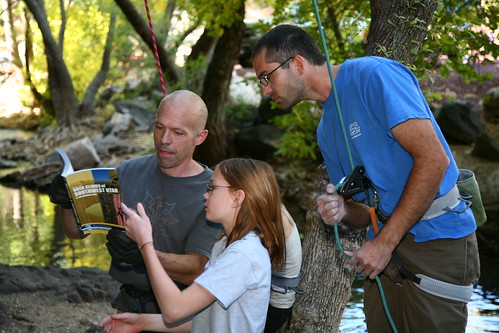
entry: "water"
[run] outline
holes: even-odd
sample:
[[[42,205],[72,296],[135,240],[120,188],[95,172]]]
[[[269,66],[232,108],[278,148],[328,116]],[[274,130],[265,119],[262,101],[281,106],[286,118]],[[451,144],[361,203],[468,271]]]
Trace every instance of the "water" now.
[[[499,260],[482,259],[482,276],[480,280],[480,284],[474,288],[471,300],[468,304],[468,321],[466,333],[499,332]],[[352,296],[345,309],[340,327],[341,333],[367,333],[367,329],[364,318],[362,298],[363,294],[362,281],[356,279],[352,286]]]
[[[0,185],[0,264],[21,265],[52,266],[63,268],[69,268],[85,266],[108,270],[110,259],[105,243],[105,234],[93,234],[83,240],[68,240],[63,233],[56,206],[51,203],[47,195],[23,188],[11,188]],[[469,319],[466,333],[493,332],[499,332],[499,259],[489,260],[482,259],[482,275],[479,283],[474,290],[472,299],[469,305]],[[362,301],[363,293],[361,281],[355,281],[352,290],[352,296],[346,307],[340,328],[342,333],[367,333],[364,318]]]
[[[94,267],[105,270],[109,267],[110,258],[105,243],[105,235],[101,234],[92,235],[83,240],[69,240],[64,235],[56,206],[51,203],[47,195],[23,188],[8,188],[0,185],[0,263],[12,265],[22,265],[53,266],[63,268],[69,268],[85,266]]]

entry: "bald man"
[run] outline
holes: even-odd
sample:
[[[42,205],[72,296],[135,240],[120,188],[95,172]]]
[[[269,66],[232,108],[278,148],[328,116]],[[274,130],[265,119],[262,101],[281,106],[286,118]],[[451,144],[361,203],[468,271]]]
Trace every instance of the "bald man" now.
[[[154,131],[155,154],[139,157],[126,161],[117,168],[124,203],[130,207],[135,207],[138,202],[143,203],[153,228],[154,245],[158,256],[166,271],[179,286],[189,285],[203,270],[215,241],[220,230],[206,221],[205,216],[203,195],[212,173],[208,167],[194,160],[193,155],[196,147],[204,142],[209,132],[205,127],[208,115],[207,107],[201,98],[194,93],[186,90],[180,90],[167,95],[161,102],[157,110]],[[108,235],[108,247],[112,260],[109,272],[112,277],[122,283],[121,291],[112,303],[113,307],[122,312],[151,313],[160,313],[137,245],[121,231],[112,230]],[[80,239],[86,237],[79,229],[71,209],[62,209],[64,233],[71,239]]]

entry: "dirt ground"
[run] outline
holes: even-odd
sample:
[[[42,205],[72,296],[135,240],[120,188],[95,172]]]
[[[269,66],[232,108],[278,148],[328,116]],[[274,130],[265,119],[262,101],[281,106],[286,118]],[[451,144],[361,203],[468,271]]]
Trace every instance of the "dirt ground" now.
[[[33,267],[0,265],[0,333],[22,333],[26,332],[35,333],[80,333],[102,332],[98,324],[105,316],[117,312],[110,305],[110,301],[118,291],[119,285],[116,281],[112,280],[108,273],[97,269],[85,267],[70,269],[63,269],[51,267]]]

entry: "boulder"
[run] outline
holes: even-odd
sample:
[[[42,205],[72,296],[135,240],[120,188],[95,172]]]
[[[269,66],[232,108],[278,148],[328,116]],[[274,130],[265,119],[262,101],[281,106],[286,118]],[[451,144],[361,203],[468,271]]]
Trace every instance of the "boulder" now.
[[[136,131],[149,131],[152,127],[155,120],[155,110],[151,111],[144,107],[138,103],[134,102],[116,101],[114,104],[116,111],[122,114],[129,115],[133,121],[136,125]]]
[[[104,136],[111,135],[116,136],[120,136],[125,134],[133,128],[132,116],[129,114],[119,113],[117,112],[113,114],[110,120],[103,125],[102,132]]]
[[[488,90],[482,98],[482,102],[484,117],[487,122],[494,123],[499,123],[499,85]]]
[[[236,141],[235,145],[239,156],[245,156],[257,159],[266,160],[272,157],[277,150],[277,144],[279,141],[282,134],[274,125],[269,125],[263,124],[252,127],[239,130],[241,131],[236,136]]]
[[[472,153],[474,156],[493,161],[499,161],[499,141],[493,136],[487,132],[483,132],[477,139],[473,148]]]
[[[436,113],[435,118],[447,140],[452,143],[472,144],[485,129],[485,123],[480,118],[477,111],[475,110],[470,102],[462,101],[457,101],[455,102],[446,102]]]
[[[18,164],[16,162],[2,159],[1,157],[0,160],[0,169],[10,168],[14,168],[18,166]]]
[[[107,155],[111,153],[121,151],[128,147],[116,136],[111,134],[103,137],[102,135],[95,135],[92,137],[92,141],[94,144],[99,155],[102,156]]]
[[[96,167],[100,162],[100,158],[95,147],[93,143],[89,137],[84,137],[71,143],[61,148],[68,154],[71,161],[74,170],[78,170],[83,169]]]

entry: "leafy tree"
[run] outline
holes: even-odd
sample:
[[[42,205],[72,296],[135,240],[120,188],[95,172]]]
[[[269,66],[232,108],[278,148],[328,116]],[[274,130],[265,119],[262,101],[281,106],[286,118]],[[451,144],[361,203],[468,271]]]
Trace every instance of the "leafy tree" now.
[[[109,70],[112,34],[115,20],[113,16],[107,15],[107,23],[105,14],[101,14],[102,7],[97,7],[91,3],[83,2],[74,3],[70,2],[66,7],[63,1],[50,2],[47,12],[44,1],[25,0],[25,3],[30,12],[27,16],[32,15],[40,30],[32,30],[30,25],[26,31],[27,50],[25,70],[27,79],[38,102],[44,106],[45,111],[53,113],[59,126],[72,126],[84,115],[92,112],[94,98],[98,88],[104,81]],[[94,45],[101,45],[101,50],[105,48],[101,69],[97,71]],[[83,20],[81,25],[76,18],[85,18],[89,12],[95,13],[92,27]],[[44,78],[37,76],[33,70],[36,66],[36,73],[46,68],[46,80],[49,86],[44,86]],[[92,72],[88,68],[95,68],[98,73],[87,89],[83,88],[91,79]],[[39,40],[43,40],[43,52],[36,49],[42,47],[38,44],[27,41],[37,40],[37,34],[40,34]],[[86,89],[86,96],[81,106],[77,100],[82,97]],[[53,13],[59,12],[58,20],[53,20]],[[39,58],[40,54],[45,54],[45,63]],[[93,34],[87,34],[85,29],[93,30]],[[65,43],[67,39],[78,42],[74,43]],[[99,32],[105,33],[103,37],[99,38]],[[59,31],[55,39],[53,31]],[[105,34],[110,26],[109,32],[106,39]],[[77,53],[78,57],[67,56]],[[102,41],[107,41],[107,45],[102,45]],[[67,25],[73,28],[66,31]],[[52,16],[47,16],[49,11]],[[31,18],[27,17],[28,23]],[[66,49],[65,45],[70,45]]]
[[[72,81],[67,67],[64,62],[62,54],[62,46],[57,43],[52,34],[43,1],[28,0],[24,0],[36,21],[42,34],[45,48],[45,52],[47,63],[48,79],[48,83],[51,94],[51,99],[54,112],[61,125],[70,125],[74,122],[76,112],[78,107],[75,93]],[[62,35],[60,35],[59,42],[62,42]]]
[[[497,31],[499,31],[499,9],[495,0],[448,0],[439,2],[428,32],[427,37],[417,53],[413,69],[422,76],[436,74],[437,70],[439,75],[446,77],[451,71],[455,71],[462,75],[467,82],[474,81],[481,82],[490,78],[490,74],[482,74],[474,69],[473,64],[491,64],[499,58],[499,45],[497,41]]]
[[[114,29],[123,29],[123,24],[112,15],[106,14],[112,10],[101,5],[99,1],[85,0],[50,2],[46,11],[44,1],[24,0],[39,27],[45,50],[48,88],[43,93],[43,80],[37,80],[32,71],[33,63],[26,69],[32,89],[40,103],[44,104],[46,109],[52,109],[59,126],[69,126],[75,123],[77,119],[92,112],[95,95],[111,70],[113,57],[110,56],[113,42],[112,38]],[[169,52],[165,46],[177,48],[195,28],[201,25],[205,30],[189,57],[191,61],[198,63],[204,62],[209,52],[214,48],[203,84],[194,84],[193,88],[202,87],[200,94],[205,100],[210,110],[208,125],[211,135],[198,153],[202,162],[212,165],[225,157],[227,147],[224,120],[225,110],[229,103],[229,86],[233,67],[237,58],[244,33],[244,0],[219,1],[208,3],[204,1],[179,1],[169,0],[158,5],[166,5],[164,11],[150,11],[153,18],[160,17],[160,31],[168,35],[156,39],[157,51],[162,71],[166,74],[167,82],[171,87],[195,90],[188,86],[193,82],[184,80],[185,71],[174,63],[175,50]],[[128,32],[116,35],[128,37],[135,45],[128,45],[133,52],[140,53],[139,58],[145,61],[147,73],[152,73],[155,67],[150,60],[153,49],[152,39],[148,23],[136,7],[137,0],[114,0],[137,34],[138,38]],[[87,75],[74,75],[82,61],[92,61],[96,50],[93,46],[106,39],[102,35],[103,29],[98,27],[109,27],[106,45],[100,44],[100,50],[103,54],[103,63],[99,70],[95,65],[95,60],[92,65],[97,74],[89,85],[91,78]],[[189,13],[191,18],[187,27],[182,33],[174,35],[171,28],[173,20],[181,16],[174,14],[177,10]],[[118,57],[119,63],[125,71],[130,61],[125,55]],[[187,65],[186,69],[199,68],[199,65]],[[150,48],[151,52],[142,52],[143,46]],[[93,12],[92,19],[88,21],[88,12]],[[83,97],[82,104],[78,105],[78,100]],[[40,61],[40,57],[34,57],[35,61]],[[37,63],[37,69],[44,68]],[[33,42],[33,48],[39,45]],[[75,52],[79,52],[78,56],[73,56]],[[57,20],[53,13],[58,13]],[[35,38],[38,31],[34,30]],[[123,43],[123,38],[117,42]],[[42,52],[32,52],[36,55]],[[103,22],[107,18],[110,22]]]
[[[14,63],[21,65],[21,57],[20,59],[18,44],[16,38],[16,32],[14,28],[15,23],[14,18],[13,10],[14,4],[10,4],[8,0],[1,0],[2,8],[2,15],[1,17],[3,22],[3,26],[5,38],[5,42],[8,52],[13,55]]]
[[[232,1],[225,1],[223,5],[231,5],[234,11],[230,17],[218,17],[212,27],[215,32],[223,32],[216,46],[204,80],[202,97],[207,105],[209,112],[207,127],[210,133],[202,147],[196,152],[196,158],[208,165],[213,166],[225,158],[227,153],[227,134],[225,126],[225,113],[230,102],[229,95],[229,87],[234,66],[238,58],[245,30],[243,21],[245,9],[244,4],[244,0],[234,0]],[[221,14],[225,10],[220,6]],[[203,5],[208,2],[202,1]]]
[[[129,22],[141,38],[154,54],[154,51],[152,37],[148,23],[143,17],[143,15],[138,11],[133,3],[129,0],[115,0],[115,2],[123,12]],[[174,83],[181,79],[181,73],[175,64],[170,54],[165,49],[161,43],[157,43],[157,50],[162,70],[165,72],[171,82]]]

